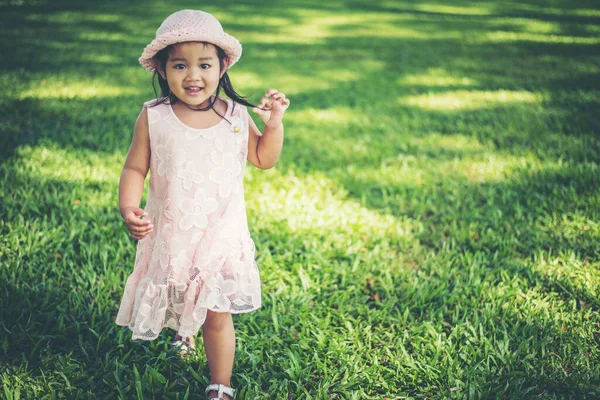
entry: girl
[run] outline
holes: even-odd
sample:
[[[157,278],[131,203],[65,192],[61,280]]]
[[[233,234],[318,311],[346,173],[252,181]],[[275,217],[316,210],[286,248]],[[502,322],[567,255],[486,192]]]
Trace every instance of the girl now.
[[[224,32],[220,24],[212,15],[202,11],[184,10],[170,15],[157,30],[156,38],[145,49],[139,62],[158,79],[162,96],[145,104],[136,122],[132,142],[120,179],[119,202],[121,214],[132,236],[139,240],[133,272],[127,280],[116,323],[132,330],[132,339],[154,340],[165,326],[177,330],[175,344],[186,350],[194,348],[193,337],[201,327],[210,371],[210,384],[205,391],[208,398],[233,399],[234,391],[230,386],[235,347],[235,334],[231,314],[254,311],[262,305],[259,272],[254,259],[255,249],[248,230],[242,180],[246,160],[261,169],[272,168],[279,157],[283,141],[283,116],[290,103],[283,93],[271,88],[253,110],[265,122],[264,133],[260,132],[244,106],[252,106],[234,91],[226,71],[239,60],[242,50],[240,42]],[[151,170],[147,203],[144,210],[139,208],[147,170]],[[220,89],[231,99],[219,97]]]

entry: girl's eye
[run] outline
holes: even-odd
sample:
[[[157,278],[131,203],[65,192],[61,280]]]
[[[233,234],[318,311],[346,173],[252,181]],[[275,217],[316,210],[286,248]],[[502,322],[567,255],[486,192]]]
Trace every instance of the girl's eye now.
[[[210,68],[210,65],[208,64],[201,64],[201,69],[206,69]]]
[[[184,69],[185,67],[185,65],[183,64],[176,64],[172,67],[175,69]]]

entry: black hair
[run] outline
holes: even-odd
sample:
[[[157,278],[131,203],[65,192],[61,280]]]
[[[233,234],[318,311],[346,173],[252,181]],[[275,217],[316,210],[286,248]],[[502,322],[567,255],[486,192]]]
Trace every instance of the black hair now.
[[[167,80],[162,77],[158,71],[160,69],[166,72],[166,65],[172,46],[172,44],[159,51],[154,57],[154,60],[156,68],[152,78],[152,84],[157,100],[149,106],[153,107],[162,104],[174,104],[180,101],[170,90]],[[214,107],[221,89],[222,89],[229,98],[234,101],[233,106],[237,103],[250,107],[257,107],[246,100],[247,96],[240,96],[234,89],[226,71],[221,77],[215,93],[209,100],[209,104],[203,108],[194,108],[187,106],[191,109],[197,111],[207,111],[211,109],[215,111],[219,116],[225,119]],[[227,57],[225,51],[218,46],[214,45],[217,51],[221,72],[225,67],[225,60]],[[160,90],[160,97],[155,84],[158,83]],[[205,45],[210,44],[207,42],[201,42]]]

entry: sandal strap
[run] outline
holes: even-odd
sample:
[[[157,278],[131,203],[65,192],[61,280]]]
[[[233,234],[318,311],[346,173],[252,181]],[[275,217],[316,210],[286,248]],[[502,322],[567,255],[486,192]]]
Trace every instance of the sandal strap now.
[[[171,346],[175,348],[181,347],[184,351],[185,350],[188,348],[188,343],[185,341],[178,340],[176,341],[171,342]]]
[[[232,388],[228,386],[221,384],[209,384],[205,390],[205,395],[208,396],[209,392],[213,391],[217,391],[218,393],[216,398],[221,399],[223,394],[227,394],[229,396],[233,399],[235,390]]]

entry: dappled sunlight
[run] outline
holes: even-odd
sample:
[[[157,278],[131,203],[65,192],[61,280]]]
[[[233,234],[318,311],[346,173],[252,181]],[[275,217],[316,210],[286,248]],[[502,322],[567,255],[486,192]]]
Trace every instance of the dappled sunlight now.
[[[527,262],[527,267],[541,276],[546,280],[559,285],[564,285],[581,296],[586,296],[581,300],[592,299],[596,300],[600,294],[600,271],[597,263],[591,263],[578,257],[573,251],[569,249],[556,255],[556,250],[546,253],[540,253],[535,255],[533,262]],[[599,236],[597,234],[590,240],[598,240]],[[596,223],[596,234],[598,231],[598,227]]]
[[[517,91],[500,90],[496,91],[474,91],[460,90],[441,93],[430,93],[419,95],[400,97],[397,100],[399,104],[415,107],[428,110],[449,111],[466,110],[473,110],[511,105],[528,104],[533,104],[540,103],[543,95],[523,90]]]
[[[78,34],[78,39],[85,41],[101,41],[106,42],[125,43],[129,42],[131,38],[130,34],[126,33],[109,32],[97,31],[93,31],[89,32],[82,32]]]
[[[408,26],[404,21],[412,21],[418,19],[412,14],[384,14],[373,12],[365,12],[353,14],[344,13],[340,14],[325,14],[320,11],[305,9],[295,10],[295,15],[302,21],[293,23],[287,19],[269,17],[261,18],[261,23],[268,27],[269,32],[240,32],[239,36],[242,41],[254,41],[262,43],[290,43],[313,44],[321,43],[326,39],[334,37],[339,38],[350,37],[369,38],[367,37],[420,39],[435,38],[448,38],[448,33],[418,30]],[[229,15],[228,19],[233,23],[240,22]]]
[[[449,140],[439,146],[432,143],[420,143],[412,141],[411,148],[395,157],[390,157],[383,160],[379,166],[349,165],[339,167],[346,173],[351,175],[353,180],[357,180],[368,185],[376,185],[381,187],[398,186],[405,186],[416,187],[439,184],[444,181],[457,181],[472,182],[477,184],[506,182],[510,180],[514,169],[527,165],[540,164],[533,156],[526,158],[492,152],[483,148],[477,151],[477,144],[463,142],[464,148],[460,144],[454,147]],[[439,154],[445,149],[451,149],[456,153],[452,158],[439,158],[434,154]]]
[[[125,155],[118,152],[113,154],[106,154],[89,151],[63,149],[56,146],[49,147],[43,146],[32,147],[24,146],[18,150],[17,156],[20,161],[15,164],[17,169],[16,173],[30,176],[41,182],[52,180],[57,180],[71,183],[82,184],[88,183],[97,184],[111,184],[118,183]]]
[[[53,79],[48,80],[44,79],[35,85],[31,85],[30,89],[24,91],[18,94],[18,99],[22,100],[30,98],[37,99],[83,99],[116,97],[126,95],[138,95],[144,93],[138,85],[127,87],[113,86],[101,81],[95,81],[83,82],[85,81],[69,82],[57,81]]]
[[[600,37],[585,37],[548,34],[544,34],[525,32],[496,31],[494,32],[488,32],[467,39],[468,42],[475,43],[492,43],[515,42],[528,42],[560,44],[587,44],[589,45],[600,44]]]
[[[285,91],[286,95],[296,95],[311,91],[327,90],[336,87],[339,83],[360,80],[360,75],[352,71],[321,69],[323,70],[315,70],[313,74],[308,75],[293,73],[289,70],[281,70],[274,74],[255,73],[246,70],[232,71],[229,75],[236,88],[241,92],[254,91],[253,96],[262,95],[263,90],[272,87],[278,87],[281,91]],[[360,63],[367,66],[372,70],[384,69],[384,63],[374,60],[368,60]]]
[[[503,313],[508,313],[507,317],[512,318],[517,317],[524,320],[541,320],[552,321],[555,325],[561,321],[570,322],[571,317],[568,312],[572,305],[552,292],[548,292],[545,287],[530,287],[524,290],[521,278],[511,278],[505,275],[503,281],[495,285],[486,285],[486,290],[484,295],[488,302],[500,302]]]
[[[493,18],[489,23],[490,27],[505,27],[510,26],[530,33],[545,34],[560,33],[561,25],[557,22],[553,22],[537,20],[529,18],[503,17]]]
[[[70,149],[61,149],[54,145],[46,147],[42,145],[37,147],[25,146],[18,150],[12,172],[25,186],[14,192],[13,198],[21,203],[22,210],[37,210],[49,207],[56,212],[64,214],[65,219],[75,209],[90,209],[95,213],[100,210],[114,210],[115,215],[118,215],[118,184],[121,170],[125,155],[103,153]],[[60,198],[60,205],[54,203]],[[81,221],[83,225],[88,221]]]
[[[253,7],[241,4],[236,4],[234,13],[225,9],[216,9],[213,11],[208,11],[220,21],[223,26],[233,25],[242,23],[246,26],[265,27],[275,27],[277,28],[284,27],[293,23],[292,19],[279,16],[256,14],[254,11]],[[246,32],[240,32],[240,34],[235,36],[245,37]],[[243,21],[240,21],[239,13],[244,13]]]
[[[598,9],[574,9],[576,10],[571,10],[568,14],[576,16],[589,17],[600,17],[600,10]]]
[[[315,11],[299,10],[298,13],[303,19],[305,23],[289,25],[282,32],[285,37],[299,38],[303,42],[316,42],[329,37],[352,37],[356,36],[367,37],[403,37],[412,38],[422,36],[422,32],[409,28],[404,24],[399,24],[396,16],[392,15],[383,15],[376,13],[364,13],[351,15],[347,14],[337,15],[332,14],[324,16],[323,13]],[[347,26],[351,29],[342,29]]]
[[[507,156],[489,155],[485,161],[473,161],[465,160],[460,162],[448,163],[447,168],[448,172],[453,172],[458,175],[466,177],[469,181],[477,183],[486,183],[506,181],[510,178],[510,168],[521,164],[521,159],[511,156]]]
[[[459,134],[447,134],[434,133],[421,137],[412,137],[409,139],[409,143],[420,151],[424,151],[431,150],[432,154],[436,154],[441,150],[447,150],[463,152],[467,154],[478,152],[490,151],[492,149],[487,149],[476,137]]]
[[[96,64],[119,64],[122,60],[118,57],[116,55],[104,53],[98,54],[82,54],[80,59],[81,61],[92,62]]]
[[[351,237],[362,239],[364,235],[387,239],[401,237],[410,238],[416,228],[412,220],[401,220],[390,215],[379,213],[363,206],[357,201],[349,197],[339,186],[338,182],[320,173],[297,177],[291,170],[282,175],[276,171],[270,172],[268,176],[263,176],[264,172],[253,170],[246,176],[247,205],[253,214],[258,214],[261,220],[285,220],[292,232],[308,231],[324,235],[337,234],[340,238]]]
[[[51,14],[31,14],[26,17],[27,20],[34,21],[45,21],[53,23],[65,24],[67,26],[75,21],[79,23],[92,22],[104,22],[108,23],[121,22],[126,16],[119,14],[109,14],[97,12],[93,13],[72,11],[64,11]]]
[[[369,116],[363,113],[359,113],[347,107],[333,107],[335,108],[319,109],[312,108],[296,111],[289,111],[286,116],[286,120],[299,124],[321,124],[319,123],[334,124],[340,126],[347,126],[351,124],[360,124],[368,122]]]
[[[450,74],[443,68],[428,68],[426,72],[415,74],[407,74],[397,79],[397,84],[401,85],[410,86],[415,85],[429,87],[447,87],[449,86],[454,87],[458,86],[462,87],[477,86],[477,81],[465,76],[454,76]]]
[[[262,74],[243,71],[244,72],[236,71],[229,73],[232,81],[241,93],[251,90],[255,92],[252,94],[256,97],[261,96],[266,89],[272,87],[279,87],[283,92],[284,88],[287,96],[303,93],[306,90],[326,90],[331,87],[331,83],[314,75],[312,76],[302,76],[288,72],[282,71],[274,77],[268,74]]]
[[[492,10],[487,6],[483,3],[479,2],[473,2],[472,6],[466,7],[454,6],[442,4],[415,4],[414,9],[421,11],[433,13],[449,14],[458,15],[481,16],[489,15],[493,14]]]

